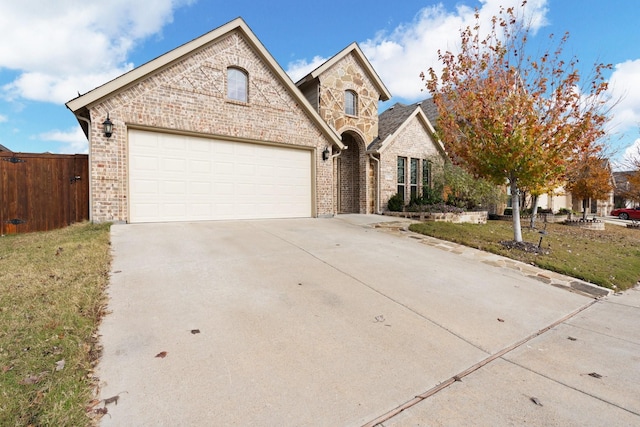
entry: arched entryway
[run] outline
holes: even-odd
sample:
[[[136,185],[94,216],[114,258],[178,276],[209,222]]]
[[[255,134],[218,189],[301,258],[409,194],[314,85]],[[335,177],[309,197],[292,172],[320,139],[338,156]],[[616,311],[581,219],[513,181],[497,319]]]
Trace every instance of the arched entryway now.
[[[351,132],[346,132],[342,134],[342,141],[349,149],[343,150],[338,160],[337,170],[338,176],[338,213],[361,213],[363,204],[361,203],[364,183],[362,178],[364,174],[363,168],[367,166],[362,164],[362,144],[361,139],[358,135]]]

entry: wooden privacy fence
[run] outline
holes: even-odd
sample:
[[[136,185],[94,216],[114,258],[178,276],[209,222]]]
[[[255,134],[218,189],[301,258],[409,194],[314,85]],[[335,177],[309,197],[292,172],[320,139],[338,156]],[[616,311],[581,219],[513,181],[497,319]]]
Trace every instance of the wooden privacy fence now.
[[[50,230],[67,226],[73,223],[89,219],[89,200],[88,155],[31,154],[23,153],[0,152],[0,235]]]

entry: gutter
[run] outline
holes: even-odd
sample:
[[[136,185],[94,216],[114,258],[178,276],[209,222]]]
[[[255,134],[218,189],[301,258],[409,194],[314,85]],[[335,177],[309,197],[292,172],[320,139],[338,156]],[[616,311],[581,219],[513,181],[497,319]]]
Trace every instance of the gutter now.
[[[380,191],[381,193],[380,184],[380,159],[376,158],[373,154],[374,153],[369,153],[369,157],[376,162],[376,214],[381,214],[380,203]]]
[[[335,194],[335,205],[333,211],[334,211],[334,215],[337,215],[337,207],[339,202],[338,199],[338,195],[336,192],[335,184],[337,176],[333,176],[332,181],[332,198],[333,198]],[[335,169],[337,174],[340,172],[334,167],[335,165],[333,160],[341,155],[343,150],[344,149],[348,149],[348,146],[344,146],[344,148],[342,149],[338,148],[338,152],[337,153],[330,156],[330,160],[332,161],[332,175],[333,173],[334,168]]]

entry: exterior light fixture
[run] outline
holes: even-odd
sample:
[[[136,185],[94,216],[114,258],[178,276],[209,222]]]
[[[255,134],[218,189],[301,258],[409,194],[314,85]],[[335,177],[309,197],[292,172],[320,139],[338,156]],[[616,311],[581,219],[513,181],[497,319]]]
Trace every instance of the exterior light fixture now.
[[[330,156],[330,152],[328,147],[325,147],[325,148],[322,153],[322,158],[324,161],[328,160]]]
[[[108,138],[112,137],[113,129],[113,124],[110,119],[109,117],[109,113],[107,113],[107,117],[105,121],[103,123],[103,128],[104,136]]]

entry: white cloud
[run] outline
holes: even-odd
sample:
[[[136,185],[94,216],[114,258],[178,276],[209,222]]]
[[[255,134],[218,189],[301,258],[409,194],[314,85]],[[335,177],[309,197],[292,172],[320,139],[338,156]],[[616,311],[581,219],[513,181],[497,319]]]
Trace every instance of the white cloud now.
[[[0,113],[0,123],[6,122],[8,121],[8,117],[4,115],[1,115]]]
[[[371,39],[360,42],[361,48],[393,96],[413,100],[427,96],[422,90],[425,86],[419,77],[421,72],[425,72],[432,66],[437,69],[438,65],[438,50],[455,50],[460,38],[460,29],[475,24],[475,9],[462,5],[453,10],[448,10],[441,3],[421,9],[412,22],[397,26],[391,33],[381,32]],[[547,0],[530,0],[525,11],[526,15],[522,19],[530,23],[533,32],[537,31],[541,26],[546,25]],[[501,6],[505,8],[513,6],[518,8],[523,0],[481,0],[480,15],[487,28],[491,18],[499,13]],[[316,56],[309,62],[303,59],[288,64],[287,72],[295,82],[328,59]]]
[[[637,138],[631,145],[627,147],[619,158],[614,160],[613,164],[615,170],[632,170],[636,168],[635,164],[636,165],[640,163],[640,138]]]
[[[615,65],[614,70],[609,80],[609,86],[612,97],[614,101],[619,100],[618,104],[614,106],[612,111],[613,117],[612,124],[614,131],[619,132],[640,127],[640,58]]]
[[[297,60],[288,64],[287,73],[294,82],[296,82],[300,79],[305,76],[328,60],[328,58],[324,58],[319,56],[315,56],[310,62],[307,62],[306,59]]]
[[[399,25],[390,34],[380,33],[373,38],[361,43],[362,49],[393,95],[410,100],[428,97],[422,90],[425,86],[419,77],[421,72],[427,72],[430,66],[439,72],[438,49],[443,52],[448,50],[455,51],[460,39],[460,29],[475,24],[474,9],[467,6],[458,6],[455,11],[448,10],[441,4],[422,9],[411,23]],[[523,19],[531,25],[532,31],[537,31],[541,26],[546,25],[546,0],[534,0],[528,2]],[[522,0],[482,0],[479,9],[481,20],[487,27],[491,17],[497,15],[501,7],[520,7]]]
[[[80,126],[75,126],[67,131],[53,130],[39,135],[39,139],[44,141],[62,143],[56,152],[66,154],[77,154],[88,153],[88,142],[86,137]]]
[[[131,68],[131,64],[125,63],[125,59],[136,43],[149,36],[158,33],[165,24],[171,22],[174,9],[194,0],[113,0],[107,3],[76,0],[49,1],[37,0],[23,0],[4,3],[0,17],[0,25],[6,37],[0,38],[0,68],[18,71],[19,75],[14,81],[2,87],[2,96],[14,100],[21,98],[32,100],[55,102],[64,102],[76,97],[78,91],[85,92]]]

